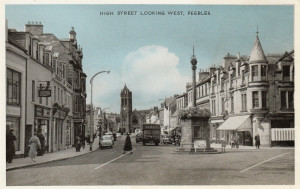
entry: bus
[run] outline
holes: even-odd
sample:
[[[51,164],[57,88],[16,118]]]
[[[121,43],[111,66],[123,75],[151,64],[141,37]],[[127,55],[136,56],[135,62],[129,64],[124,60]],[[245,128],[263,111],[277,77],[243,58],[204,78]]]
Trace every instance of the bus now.
[[[145,147],[146,143],[152,143],[158,146],[160,142],[160,129],[161,131],[160,125],[151,123],[147,123],[149,124],[143,124],[143,140],[142,138],[143,144]]]

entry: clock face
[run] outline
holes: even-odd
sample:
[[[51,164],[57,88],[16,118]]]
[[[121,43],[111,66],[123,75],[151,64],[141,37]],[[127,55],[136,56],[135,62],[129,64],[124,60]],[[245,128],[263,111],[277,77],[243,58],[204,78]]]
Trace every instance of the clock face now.
[[[126,110],[126,107],[124,107],[123,110]]]

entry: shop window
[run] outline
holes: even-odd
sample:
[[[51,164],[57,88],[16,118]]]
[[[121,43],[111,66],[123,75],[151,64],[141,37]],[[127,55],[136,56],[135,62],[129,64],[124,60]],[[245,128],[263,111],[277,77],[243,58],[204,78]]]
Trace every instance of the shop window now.
[[[259,104],[258,91],[256,91],[252,93],[253,95],[253,108],[259,108]]]
[[[254,65],[253,67],[252,65],[252,81],[258,81],[259,80],[258,77],[258,65]]]
[[[20,150],[20,118],[10,117],[6,117],[6,124],[8,129],[12,129],[14,130],[13,133],[16,137],[17,139],[15,142],[14,140],[15,150],[18,151]]]
[[[15,71],[11,69],[7,69],[7,104],[12,105],[20,105],[20,101],[21,85],[21,75],[20,73]]]

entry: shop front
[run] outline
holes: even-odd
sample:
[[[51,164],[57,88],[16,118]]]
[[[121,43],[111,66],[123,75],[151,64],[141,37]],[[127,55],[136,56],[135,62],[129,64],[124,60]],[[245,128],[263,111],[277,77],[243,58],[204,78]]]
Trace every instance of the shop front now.
[[[74,145],[76,141],[75,141],[77,136],[85,136],[85,130],[84,119],[80,118],[75,118],[73,119],[74,125],[74,133],[73,137],[74,135],[72,142],[73,140],[73,145]]]
[[[224,140],[225,134],[223,131],[217,130],[224,121],[222,117],[222,119],[215,119],[211,118],[209,123],[210,125],[210,137],[211,143],[221,143],[222,140]]]
[[[66,141],[65,140],[66,124],[64,124],[65,121],[69,111],[69,108],[62,107],[56,104],[55,104],[53,108],[54,129],[54,133],[53,150],[55,151],[64,150]]]
[[[230,117],[221,124],[216,130],[220,132],[221,135],[220,138],[221,141],[225,141],[228,145],[230,142],[233,136],[237,133],[239,136],[239,144],[241,145],[248,146],[252,146],[253,129],[252,126],[251,119],[250,115],[245,115],[241,116],[236,116]]]
[[[49,108],[37,105],[35,105],[34,124],[34,131],[41,131],[45,138],[45,153],[49,152],[50,132],[50,111],[51,109]]]

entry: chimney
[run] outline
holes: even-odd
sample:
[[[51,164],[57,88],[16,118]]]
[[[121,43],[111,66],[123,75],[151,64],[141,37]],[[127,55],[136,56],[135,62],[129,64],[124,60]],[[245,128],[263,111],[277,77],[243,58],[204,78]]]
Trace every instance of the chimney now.
[[[42,26],[41,22],[31,22],[29,21],[25,26],[25,31],[28,32],[29,32],[34,35],[39,35],[43,34],[43,24]]]

